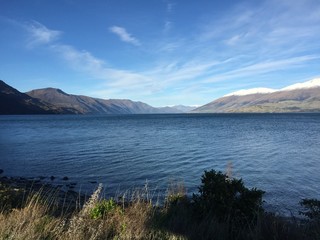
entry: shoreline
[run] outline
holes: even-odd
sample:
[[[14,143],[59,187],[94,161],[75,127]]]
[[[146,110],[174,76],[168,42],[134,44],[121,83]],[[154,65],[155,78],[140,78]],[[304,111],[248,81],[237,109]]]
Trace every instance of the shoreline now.
[[[66,212],[73,212],[76,208],[81,207],[90,196],[89,196],[78,191],[73,190],[75,183],[58,184],[50,183],[43,180],[47,178],[41,176],[37,177],[33,177],[25,178],[27,177],[8,176],[2,175],[0,178],[0,203],[4,206],[2,207],[8,206],[13,208],[22,206],[29,198],[33,196],[38,194],[46,200],[50,200],[51,197],[54,197],[54,203],[59,210]]]
[[[8,176],[2,175],[0,178],[0,196],[4,189],[8,189],[9,188],[15,192],[22,197],[21,201],[24,201],[29,194],[39,193],[43,193],[44,197],[50,195],[55,197],[58,201],[59,207],[68,206],[77,206],[80,208],[89,199],[91,195],[97,188],[93,187],[92,192],[88,194],[87,192],[85,193],[80,190],[76,191],[74,189],[77,184],[76,182],[69,182],[70,179],[67,177],[60,178],[64,183],[56,183],[49,177],[40,176],[36,177],[28,177]],[[300,215],[294,215],[288,216],[282,213],[277,210],[273,211],[269,208],[265,209],[266,213],[274,214],[281,219],[289,221],[293,218],[297,220],[303,220],[304,218]],[[124,200],[121,195],[114,199],[119,199]],[[157,201],[157,207],[159,202]],[[127,200],[129,201],[130,196]],[[190,198],[191,195],[187,197]],[[50,180],[51,182],[46,181]]]

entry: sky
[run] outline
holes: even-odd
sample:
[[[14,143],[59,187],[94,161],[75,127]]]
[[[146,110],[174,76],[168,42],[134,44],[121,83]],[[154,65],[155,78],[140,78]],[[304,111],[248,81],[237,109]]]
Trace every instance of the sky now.
[[[48,0],[0,0],[0,79],[22,92],[47,87],[59,88],[68,93],[107,99],[128,99],[144,102],[156,107],[178,105],[203,105],[228,93],[242,89],[261,87],[279,89],[295,83],[309,80],[320,76],[320,0],[314,0],[182,0]]]

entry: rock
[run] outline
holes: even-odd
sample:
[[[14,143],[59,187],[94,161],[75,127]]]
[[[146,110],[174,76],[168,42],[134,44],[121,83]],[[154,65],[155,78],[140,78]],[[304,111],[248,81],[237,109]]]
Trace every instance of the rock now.
[[[0,174],[1,174],[5,171],[3,169],[0,169]]]
[[[66,176],[61,179],[65,181],[66,181],[70,179]]]
[[[51,181],[52,181],[56,178],[53,176],[50,177]]]

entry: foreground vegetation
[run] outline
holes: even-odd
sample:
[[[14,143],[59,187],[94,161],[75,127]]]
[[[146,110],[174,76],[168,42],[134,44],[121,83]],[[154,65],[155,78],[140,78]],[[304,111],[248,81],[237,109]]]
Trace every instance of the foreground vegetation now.
[[[233,179],[222,173],[211,170],[203,174],[199,193],[188,198],[182,185],[176,184],[169,187],[165,203],[160,206],[153,204],[147,189],[136,191],[129,195],[116,199],[100,199],[102,188],[101,184],[88,200],[83,203],[80,197],[78,202],[62,201],[53,187],[51,191],[41,189],[34,192],[26,192],[2,184],[0,190],[0,239],[122,239],[294,239],[320,239],[320,201],[313,199],[305,199],[301,203],[305,208],[305,220],[301,220],[282,218],[265,212],[262,207],[262,197],[264,192],[255,188],[251,189],[246,188],[241,180]]]

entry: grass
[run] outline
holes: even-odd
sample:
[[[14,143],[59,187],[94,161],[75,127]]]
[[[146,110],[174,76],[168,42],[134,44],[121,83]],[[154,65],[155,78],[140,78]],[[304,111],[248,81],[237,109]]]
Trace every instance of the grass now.
[[[17,204],[17,191],[9,188],[2,190],[0,197],[7,201],[1,201],[0,226],[0,239],[75,239],[79,240],[84,239],[191,239],[277,239],[281,240],[320,239],[320,226],[319,221],[312,220],[308,221],[303,221],[278,217],[270,213],[257,212],[256,217],[247,221],[238,222],[234,219],[230,220],[231,216],[227,214],[222,218],[218,218],[213,214],[198,214],[199,209],[192,199],[187,197],[185,190],[181,184],[173,184],[168,188],[165,204],[158,206],[151,201],[146,189],[138,190],[118,202],[113,199],[104,199],[100,197],[102,189],[101,184],[84,204],[74,202],[75,206],[62,209],[61,201],[54,192],[49,193],[41,190],[31,193],[20,199],[20,203]],[[14,201],[10,202],[11,197]]]

